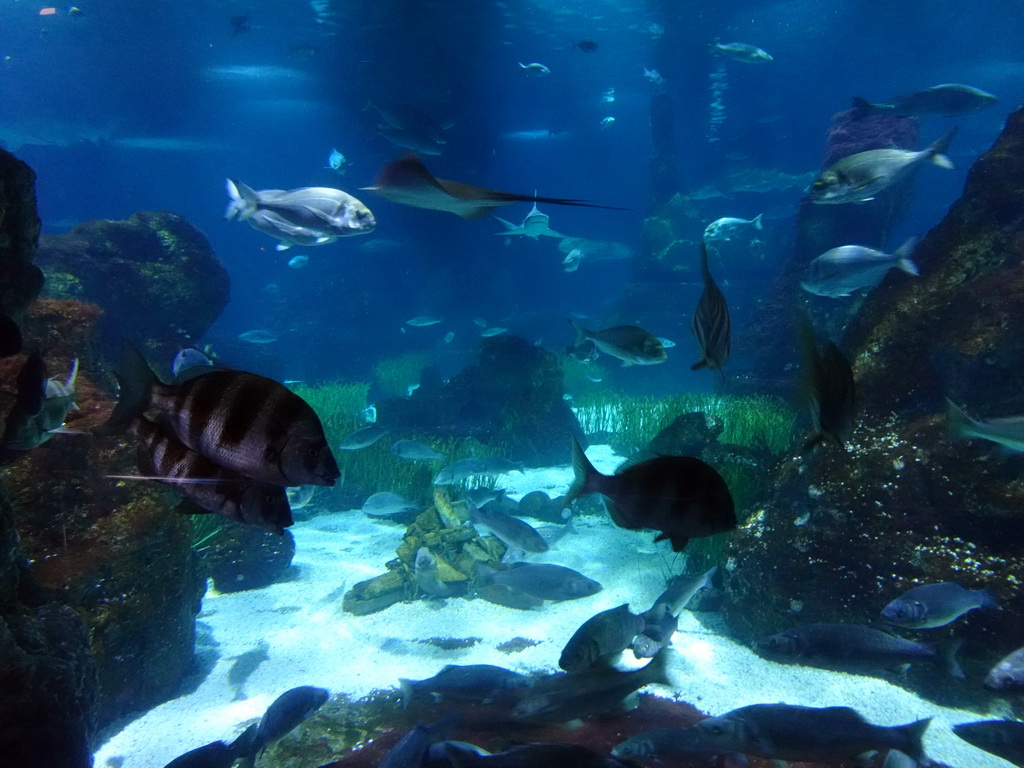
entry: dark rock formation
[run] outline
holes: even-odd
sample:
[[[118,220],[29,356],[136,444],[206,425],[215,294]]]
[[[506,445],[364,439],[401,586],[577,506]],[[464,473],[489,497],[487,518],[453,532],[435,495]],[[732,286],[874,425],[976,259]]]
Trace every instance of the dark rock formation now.
[[[1020,457],[1005,457],[988,442],[952,443],[945,432],[943,395],[948,395],[979,417],[1024,414],[1024,109],[1012,114],[1001,138],[972,168],[962,197],[914,253],[923,271],[920,280],[888,280],[869,295],[842,344],[852,357],[862,403],[857,426],[847,451],[831,446],[806,459],[793,456],[780,467],[772,497],[737,534],[728,553],[729,624],[736,635],[747,640],[811,621],[873,621],[886,603],[914,584],[953,580],[971,588],[994,584],[1003,603],[1001,612],[975,611],[955,624],[956,636],[964,638],[969,678],[1018,645],[1024,632],[1024,597],[1017,587],[1024,578],[1019,515],[1024,495]],[[929,672],[916,682],[934,692],[937,676]],[[931,630],[927,639],[941,640],[949,631]]]
[[[229,277],[203,234],[179,215],[168,212],[137,212],[125,221],[89,221],[78,225],[66,234],[42,237],[38,260],[47,276],[46,295],[56,298],[84,300],[100,304],[106,313],[100,327],[100,340],[105,358],[116,361],[121,339],[126,336],[145,345],[147,355],[153,359],[170,361],[179,348],[193,344],[214,322],[228,302]]]
[[[478,364],[466,368],[439,388],[424,392],[416,390],[411,397],[385,400],[377,403],[378,423],[396,434],[417,434],[440,437],[474,438],[493,447],[507,458],[535,467],[568,462],[570,457],[569,434],[582,435],[577,420],[563,397],[561,368],[555,355],[514,336],[499,336],[483,340],[478,352]]]
[[[35,175],[30,167],[5,150],[0,150],[0,314],[10,315],[18,319],[40,292],[43,282],[42,272],[33,264],[41,225],[37,212],[34,187]]]
[[[290,567],[295,551],[294,536],[287,529],[281,537],[256,527],[228,522],[209,541],[209,546],[202,550],[203,560],[216,589],[224,593],[262,588],[282,579]]]

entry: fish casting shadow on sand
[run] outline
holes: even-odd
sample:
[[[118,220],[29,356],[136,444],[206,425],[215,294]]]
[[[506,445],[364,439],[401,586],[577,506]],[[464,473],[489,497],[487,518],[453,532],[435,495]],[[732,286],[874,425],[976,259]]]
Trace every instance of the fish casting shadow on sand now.
[[[425,209],[450,212],[468,220],[474,220],[484,217],[494,208],[518,202],[528,202],[619,210],[629,209],[593,204],[581,200],[543,197],[498,191],[450,180],[435,178],[416,155],[408,154],[386,165],[380,171],[373,186],[363,188],[394,202]]]

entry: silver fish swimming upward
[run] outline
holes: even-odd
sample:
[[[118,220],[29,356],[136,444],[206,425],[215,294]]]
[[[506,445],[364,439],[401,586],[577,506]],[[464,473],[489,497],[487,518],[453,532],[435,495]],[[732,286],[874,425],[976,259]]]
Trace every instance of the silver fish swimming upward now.
[[[692,331],[700,349],[701,359],[691,366],[692,371],[702,368],[717,369],[721,372],[729,357],[731,348],[731,324],[728,307],[725,297],[715,283],[709,269],[707,247],[702,241],[701,250],[701,269],[704,282],[704,289],[699,299],[692,323]]]
[[[384,166],[378,174],[374,186],[362,188],[394,202],[415,207],[452,213],[468,220],[475,220],[487,215],[494,208],[517,202],[528,202],[622,210],[612,206],[604,206],[572,199],[542,197],[497,191],[459,182],[435,178],[416,155],[409,154]]]
[[[860,152],[841,159],[821,173],[810,189],[809,198],[813,203],[826,204],[860,203],[870,201],[881,191],[913,175],[922,164],[930,162],[942,168],[953,169],[953,164],[945,154],[956,133],[955,127],[927,148],[918,152],[901,149],[879,149]]]
[[[313,246],[332,242],[342,237],[369,233],[375,228],[376,222],[372,212],[358,199],[341,190],[315,187],[290,190],[255,190],[236,180],[227,179],[227,189],[230,201],[224,217],[229,220],[237,217],[259,231],[279,240],[277,250],[285,250],[293,245]]]
[[[1013,452],[1024,452],[1024,415],[998,418],[986,420],[976,420],[971,418],[950,400],[947,398],[947,423],[950,436],[954,438],[965,439],[977,438],[992,441]]]

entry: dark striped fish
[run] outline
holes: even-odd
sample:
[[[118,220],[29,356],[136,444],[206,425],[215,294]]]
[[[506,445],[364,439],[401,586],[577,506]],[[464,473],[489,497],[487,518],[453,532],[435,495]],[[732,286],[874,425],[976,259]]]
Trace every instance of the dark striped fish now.
[[[701,267],[704,284],[704,289],[699,299],[692,324],[692,331],[700,349],[701,359],[690,367],[693,371],[704,367],[721,371],[728,360],[731,348],[731,324],[726,299],[715,283],[709,270],[706,244],[701,244]]]
[[[284,528],[294,524],[284,487],[256,481],[224,468],[198,453],[189,449],[148,419],[140,418],[129,423],[128,431],[140,441],[137,453],[139,469],[145,478],[158,480],[174,486],[181,495],[201,508],[236,522],[253,525],[283,536]]]
[[[107,425],[107,430],[123,428],[147,411],[158,411],[162,426],[190,449],[201,454],[220,466],[261,482],[284,486],[312,485],[333,486],[340,473],[327,441],[319,418],[307,403],[279,382],[247,372],[234,370],[215,370],[177,385],[168,385],[160,381],[137,349],[126,343],[122,351],[122,365],[117,377],[121,387],[120,399]]]
[[[806,452],[827,438],[842,447],[852,432],[856,403],[856,389],[851,365],[835,344],[828,340],[820,348],[810,319],[804,315],[799,324],[799,344],[802,361],[802,385],[810,408],[814,432],[803,447]]]

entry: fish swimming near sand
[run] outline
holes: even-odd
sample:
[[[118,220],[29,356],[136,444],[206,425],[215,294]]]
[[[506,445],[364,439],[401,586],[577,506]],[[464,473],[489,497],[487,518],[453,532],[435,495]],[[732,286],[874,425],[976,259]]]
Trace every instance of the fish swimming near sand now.
[[[284,486],[309,485],[334,485],[340,473],[318,416],[304,400],[277,381],[243,371],[233,370],[215,370],[177,385],[162,383],[135,346],[125,343],[122,348],[122,361],[116,376],[120,386],[120,398],[103,431],[119,431],[148,411],[158,412],[163,429],[191,450],[203,455],[218,465],[260,482]]]
[[[957,724],[952,727],[953,734],[976,747],[1006,760],[1017,766],[1024,764],[1024,723],[1013,720],[989,720]]]
[[[450,587],[438,578],[438,567],[436,557],[425,547],[420,547],[416,554],[414,562],[414,578],[417,585],[427,594],[437,597],[448,597],[452,591]]]
[[[564,646],[559,659],[559,667],[568,672],[575,672],[590,668],[602,660],[610,659],[630,646],[633,640],[644,628],[644,619],[630,611],[627,603],[596,614],[579,626]]]
[[[539,600],[573,600],[591,596],[601,590],[601,584],[572,569],[562,566],[551,564],[524,563],[520,562],[505,570],[492,570],[480,564],[479,580],[482,585],[494,584],[508,588]]]
[[[365,514],[376,517],[388,517],[403,514],[409,512],[418,512],[421,508],[399,495],[389,492],[378,492],[367,498],[363,505],[362,510]]]
[[[527,687],[533,682],[529,677],[497,666],[484,664],[466,665],[448,664],[430,679],[418,680],[400,679],[403,709],[407,709],[413,698],[426,694],[441,694],[460,701],[486,702],[504,691]]]
[[[331,694],[326,689],[310,686],[300,686],[289,690],[277,697],[268,708],[260,720],[251,748],[251,757],[258,757],[267,746],[282,738],[311,716],[326,703]]]
[[[650,529],[659,531],[654,541],[669,540],[674,551],[681,552],[691,538],[704,537],[734,529],[737,524],[734,501],[726,483],[717,471],[699,458],[683,456],[660,456],[644,461],[629,463],[613,475],[604,475],[593,467],[577,440],[572,437],[572,460],[575,479],[564,500],[566,506],[575,498],[592,493],[600,493],[613,502],[606,506],[612,519],[619,527],[631,530]]]
[[[490,505],[482,509],[475,505],[468,498],[466,502],[469,509],[469,518],[470,522],[484,527],[496,537],[510,547],[528,552],[541,553],[548,551],[549,545],[534,528],[524,521],[503,512],[494,505]]]
[[[543,197],[493,190],[459,182],[435,178],[417,156],[410,154],[388,164],[381,169],[373,186],[363,188],[393,202],[425,209],[449,212],[468,220],[483,218],[495,208],[517,202],[527,202],[621,210],[615,207],[594,204],[579,200]]]

